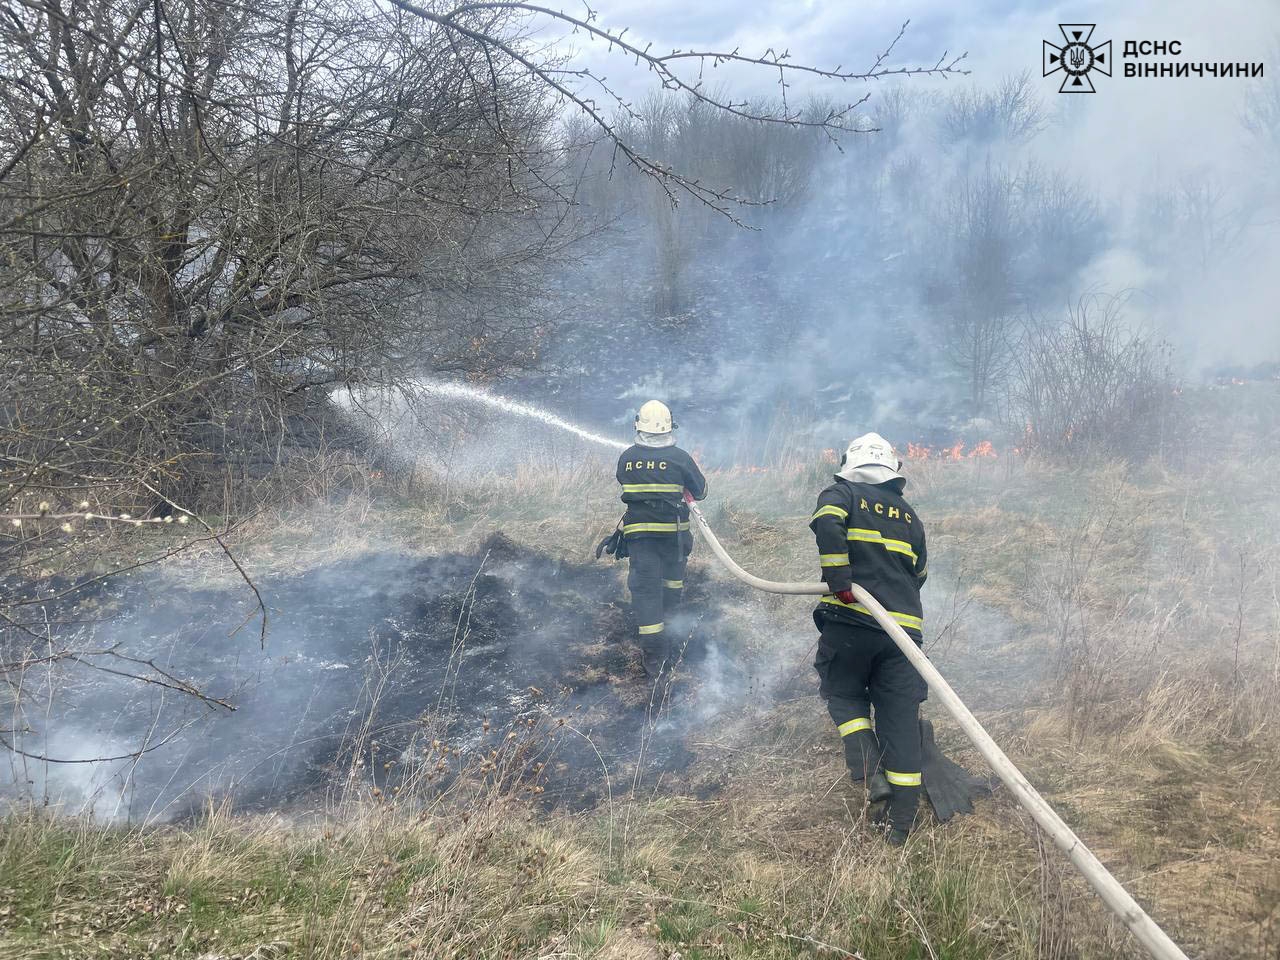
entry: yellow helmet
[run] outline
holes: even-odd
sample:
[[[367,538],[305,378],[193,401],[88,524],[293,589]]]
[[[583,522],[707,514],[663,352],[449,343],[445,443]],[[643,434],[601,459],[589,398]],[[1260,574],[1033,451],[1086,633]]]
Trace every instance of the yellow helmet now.
[[[643,404],[635,418],[636,429],[644,433],[657,434],[663,434],[671,432],[675,425],[669,408],[659,400],[650,400]]]

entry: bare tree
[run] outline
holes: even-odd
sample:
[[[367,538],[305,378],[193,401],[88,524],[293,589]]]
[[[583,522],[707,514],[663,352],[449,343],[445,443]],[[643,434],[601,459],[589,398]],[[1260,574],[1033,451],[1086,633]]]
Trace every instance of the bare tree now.
[[[1142,228],[1141,241],[1152,263],[1167,270],[1170,284],[1177,287],[1187,275],[1204,276],[1240,256],[1246,245],[1250,229],[1257,222],[1259,201],[1250,192],[1205,170],[1184,174],[1174,183],[1157,183],[1142,197],[1139,212]]]
[[[972,86],[962,87],[945,100],[938,116],[939,135],[945,144],[968,144],[986,148],[997,143],[1022,144],[1032,139],[1044,128],[1046,120],[1044,107],[1036,93],[1029,73],[1025,72],[1005,78],[994,88],[988,89]]]
[[[1017,261],[1023,252],[1025,233],[1016,179],[989,163],[980,173],[965,173],[955,181],[947,197],[945,258],[934,266],[946,279],[941,281],[940,299],[943,345],[949,359],[964,377],[970,414],[975,417],[986,416],[1007,368],[1010,350],[1009,337],[1019,302]]]
[[[946,76],[968,73],[959,66],[968,54],[949,58],[946,50],[933,65],[888,66],[895,48],[910,23],[906,21],[892,41],[861,70],[839,65],[829,68],[794,62],[789,51],[769,48],[758,54],[676,48],[667,53],[654,52],[653,44],[627,40],[628,30],[601,26],[596,12],[587,5],[580,15],[527,2],[499,2],[481,4],[484,9],[529,16],[551,26],[565,28],[652,73],[664,91],[680,93],[716,111],[755,123],[793,128],[808,127],[824,131],[834,139],[841,133],[867,131],[853,123],[856,109],[868,100],[869,93],[814,117],[787,95],[793,81],[804,78],[863,83],[898,76]],[[656,180],[673,203],[689,196],[730,215],[735,204],[752,202],[733,186],[709,184],[644,152],[621,131],[618,118],[636,118],[636,109],[610,86],[607,79],[588,68],[544,63],[492,33],[470,27],[464,20],[478,5],[465,3],[451,7],[447,4],[422,5],[406,0],[391,0],[396,5],[452,32],[461,40],[483,47],[492,56],[526,71],[564,102],[580,111],[613,147],[615,157]],[[704,83],[706,69],[730,64],[761,68],[776,75],[780,96],[777,102],[736,100]]]
[[[980,167],[963,164],[959,174],[932,187],[929,169],[912,170],[908,182],[924,194],[915,207],[931,202],[945,214],[924,220],[931,226],[913,251],[915,269],[923,279],[923,291],[941,350],[963,383],[969,417],[991,417],[999,414],[1022,315],[1039,304],[1061,302],[1081,271],[1105,244],[1105,232],[1098,205],[1079,181],[1031,162],[1015,170],[999,166],[990,158]]]
[[[756,227],[767,223],[772,210],[790,210],[805,197],[820,158],[823,139],[816,127],[808,126],[795,130],[773,124],[764,124],[715,109],[706,101],[686,95],[654,94],[642,103],[637,115],[620,119],[617,128],[620,136],[648,156],[660,158],[664,165],[706,183],[734,183],[739,196],[753,209],[744,219]],[[732,225],[709,204],[672,204],[662,184],[633,169],[617,183],[618,191],[641,212],[637,225],[646,233],[653,260],[653,315],[660,318],[678,315],[690,307],[693,292],[689,276],[715,245],[730,238]],[[831,111],[826,103],[810,103],[804,116],[816,121]],[[760,113],[781,111],[781,104],[752,107]]]
[[[399,4],[389,10],[350,0],[259,0],[247,6],[208,0],[25,0],[0,8],[0,562],[17,577],[0,597],[8,694],[20,703],[28,664],[105,664],[88,645],[64,645],[46,616],[94,581],[81,575],[50,592],[31,577],[47,570],[75,573],[113,549],[111,532],[165,531],[110,565],[110,573],[162,559],[191,542],[193,525],[225,548],[225,528],[203,527],[199,517],[211,503],[229,517],[246,508],[234,493],[252,479],[344,438],[327,397],[339,385],[403,384],[422,371],[489,377],[535,364],[548,327],[544,277],[582,234],[576,215],[581,143],[561,123],[567,105],[587,120],[578,127],[658,185],[667,199],[692,198],[732,219],[737,203],[756,200],[657,162],[620,137],[612,117],[635,113],[600,77],[570,64],[531,34],[550,21],[607,45],[710,110],[782,130],[806,128],[836,136],[855,104],[810,117],[788,103],[790,82],[805,77],[854,81],[958,73],[959,58],[920,67],[889,66],[894,41],[862,71],[816,68],[792,61],[789,54],[679,51],[658,55],[597,24],[594,12],[574,15],[527,3]],[[781,105],[765,111],[707,92],[697,73],[730,62],[759,67],[780,77]],[[191,690],[136,663],[138,679]]]
[[[1269,161],[1259,164],[1259,168],[1266,178],[1270,194],[1269,199],[1272,204],[1280,202],[1280,174],[1276,174],[1280,166],[1280,84],[1274,75],[1268,75],[1262,83],[1250,87],[1242,119],[1245,128],[1254,142]],[[1277,58],[1274,54],[1280,54],[1280,43],[1273,50],[1273,56],[1269,58],[1273,63]]]
[[[110,670],[197,697],[194,686],[60,625],[74,602],[103,578],[82,572],[103,557],[111,575],[164,559],[198,539],[192,527],[225,546],[225,531],[203,526],[200,516],[218,494],[217,512],[235,515],[248,505],[229,490],[333,438],[326,393],[339,383],[393,381],[422,369],[488,373],[532,363],[542,328],[535,283],[541,266],[572,238],[570,186],[560,176],[565,146],[554,137],[555,110],[527,76],[498,72],[479,49],[457,50],[448,34],[407,14],[371,17],[367,8],[285,0],[244,8],[193,0],[133,5],[107,0],[60,4],[51,0],[5,8],[0,18],[4,154],[0,174],[0,561],[13,576],[0,598],[3,675],[16,724],[28,684],[44,670]],[[510,15],[480,12],[473,22],[495,32]],[[266,611],[259,601],[256,627],[265,640]],[[55,571],[73,580],[41,579]]]

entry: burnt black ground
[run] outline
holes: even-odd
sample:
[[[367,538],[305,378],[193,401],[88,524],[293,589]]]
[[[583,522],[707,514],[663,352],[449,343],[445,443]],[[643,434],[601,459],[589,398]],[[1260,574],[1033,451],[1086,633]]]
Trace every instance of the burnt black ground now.
[[[76,758],[123,755],[178,732],[139,761],[83,765],[17,764],[7,790],[74,805],[90,798],[97,813],[134,819],[182,817],[212,798],[230,797],[239,810],[315,807],[354,759],[363,781],[389,790],[433,738],[459,751],[444,773],[482,760],[516,728],[529,760],[546,762],[542,797],[548,804],[590,805],[615,783],[631,784],[639,760],[641,780],[680,771],[692,760],[683,738],[711,721],[749,681],[732,652],[740,646],[716,610],[730,594],[719,584],[712,604],[695,573],[688,580],[685,664],[664,708],[656,709],[631,639],[620,565],[568,565],[495,536],[473,553],[430,557],[369,553],[297,575],[257,581],[272,616],[265,652],[252,624],[237,630],[253,605],[245,589],[215,590],[144,580],[95,598],[91,606],[101,617],[89,644],[100,649],[114,645],[235,704],[234,713],[205,707],[178,693],[63,664],[47,714],[31,710],[22,744],[33,752]]]

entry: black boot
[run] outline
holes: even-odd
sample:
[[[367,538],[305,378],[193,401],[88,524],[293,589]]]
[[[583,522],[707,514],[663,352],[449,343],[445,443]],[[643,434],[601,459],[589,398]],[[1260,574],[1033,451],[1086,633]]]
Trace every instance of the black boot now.
[[[881,753],[878,741],[873,731],[865,729],[846,735],[843,740],[846,764],[850,771],[851,779],[865,787],[869,803],[874,804],[888,800],[893,790],[879,767]]]
[[[901,845],[916,825],[920,787],[916,786],[892,786],[892,797],[885,806],[885,819],[887,823],[887,839],[895,846]]]
[[[893,793],[892,787],[882,772],[877,769],[867,781],[867,787],[868,799],[870,803],[878,803],[889,800]]]
[[[645,648],[642,652],[642,662],[645,673],[648,678],[655,681],[661,678],[670,668],[665,650],[650,648]]]
[[[868,729],[862,729],[844,736],[842,742],[846,763],[852,779],[858,782],[870,781],[877,773],[881,752],[874,732]]]
[[[894,847],[900,847],[905,845],[910,834],[911,830],[897,826],[890,820],[890,805],[886,803],[879,806],[873,811],[869,819],[877,830],[878,834],[885,842]]]

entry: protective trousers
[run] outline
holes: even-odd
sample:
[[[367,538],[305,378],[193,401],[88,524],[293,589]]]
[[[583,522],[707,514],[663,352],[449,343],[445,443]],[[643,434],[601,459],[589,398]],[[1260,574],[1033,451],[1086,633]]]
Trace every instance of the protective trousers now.
[[[659,665],[669,659],[671,653],[666,627],[666,619],[679,603],[683,593],[686,559],[678,534],[628,538],[627,546],[629,555],[629,570],[628,583],[641,646],[647,663]]]
[[[854,781],[866,780],[880,766],[893,791],[887,811],[891,826],[908,832],[914,823],[921,783],[921,741],[918,705],[927,697],[927,685],[889,636],[881,630],[827,618],[823,626],[814,665],[821,679],[820,692],[842,737],[847,763]],[[871,718],[874,705],[874,733]]]

